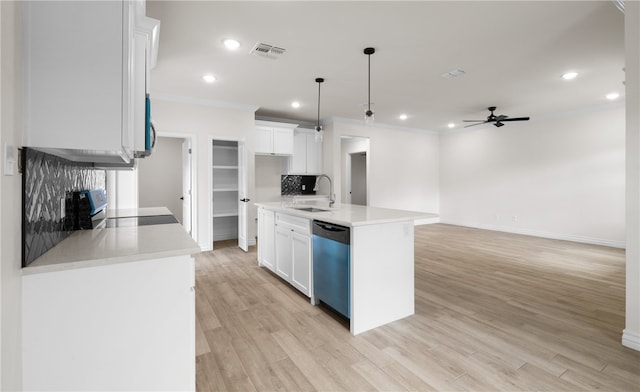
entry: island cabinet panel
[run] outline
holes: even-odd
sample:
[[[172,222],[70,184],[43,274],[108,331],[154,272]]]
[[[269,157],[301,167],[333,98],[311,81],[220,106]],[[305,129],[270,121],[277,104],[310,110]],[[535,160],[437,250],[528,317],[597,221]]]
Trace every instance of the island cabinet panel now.
[[[414,293],[414,225],[412,221],[360,226],[353,227],[351,233],[351,333],[355,335],[414,314],[415,310]]]
[[[179,256],[24,275],[22,284],[23,296],[23,390],[103,390],[107,391],[164,390],[195,391],[195,312],[194,265],[191,256]]]
[[[276,225],[275,233],[276,237],[276,273],[281,277],[290,283],[293,269],[292,238],[292,229],[282,223],[278,225]]]
[[[292,273],[291,284],[304,294],[310,296],[311,292],[312,246],[311,236],[294,232],[293,231],[291,240],[292,242],[292,261],[293,269]]]
[[[258,238],[257,245],[259,265],[265,267],[274,272],[275,272],[275,212],[267,210],[263,208],[259,208],[258,213]]]
[[[294,287],[307,296],[312,297],[312,286],[311,282],[312,260],[311,221],[308,219],[277,213],[260,207],[258,214],[258,257],[259,265],[270,269]]]

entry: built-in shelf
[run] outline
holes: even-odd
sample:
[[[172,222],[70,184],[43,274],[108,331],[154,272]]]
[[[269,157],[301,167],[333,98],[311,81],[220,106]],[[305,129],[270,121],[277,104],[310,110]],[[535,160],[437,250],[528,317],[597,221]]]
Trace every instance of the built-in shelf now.
[[[238,238],[238,213],[239,193],[238,176],[240,169],[238,154],[238,143],[234,141],[213,140],[212,149],[212,190],[211,194],[212,200],[212,237],[213,241],[233,239]]]
[[[213,216],[215,218],[227,217],[238,216],[238,212],[236,211],[214,211]]]
[[[219,165],[215,165],[214,164],[213,169],[230,170],[237,170],[238,168],[238,166],[227,166]]]

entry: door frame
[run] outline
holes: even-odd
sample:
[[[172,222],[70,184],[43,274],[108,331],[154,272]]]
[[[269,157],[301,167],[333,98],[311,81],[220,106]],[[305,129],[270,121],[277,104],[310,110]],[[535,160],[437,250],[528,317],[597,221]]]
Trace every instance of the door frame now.
[[[196,200],[197,194],[197,183],[196,179],[197,167],[197,149],[193,147],[196,145],[196,138],[195,134],[175,132],[158,131],[157,135],[158,137],[173,138],[185,140],[190,144],[191,151],[190,168],[190,182],[191,186],[190,209],[190,213],[191,231],[190,236],[197,242],[198,235],[197,231],[198,225],[198,204]],[[182,163],[182,159],[180,159],[181,165]]]

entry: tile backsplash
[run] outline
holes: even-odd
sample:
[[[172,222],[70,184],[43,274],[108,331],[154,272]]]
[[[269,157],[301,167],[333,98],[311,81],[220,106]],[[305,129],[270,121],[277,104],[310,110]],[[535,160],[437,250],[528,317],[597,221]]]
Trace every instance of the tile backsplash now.
[[[71,196],[70,192],[88,189],[106,188],[106,170],[95,169],[92,163],[74,162],[42,152],[28,148],[23,148],[22,153],[23,174],[22,181],[23,197],[22,242],[22,266],[24,267],[70,235],[73,229]],[[64,199],[65,218],[60,217]]]
[[[316,180],[316,176],[304,175],[281,175],[281,195],[314,195],[316,192],[312,190]]]

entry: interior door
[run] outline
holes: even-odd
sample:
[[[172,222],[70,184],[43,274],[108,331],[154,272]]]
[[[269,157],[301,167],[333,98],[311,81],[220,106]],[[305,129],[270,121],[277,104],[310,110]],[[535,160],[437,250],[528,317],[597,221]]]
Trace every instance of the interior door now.
[[[191,210],[191,144],[189,139],[184,139],[182,143],[182,217],[182,222],[183,226],[188,233],[192,235]]]
[[[243,251],[248,252],[248,227],[247,223],[249,198],[248,197],[247,168],[246,147],[244,141],[238,141],[238,203],[238,245]]]

